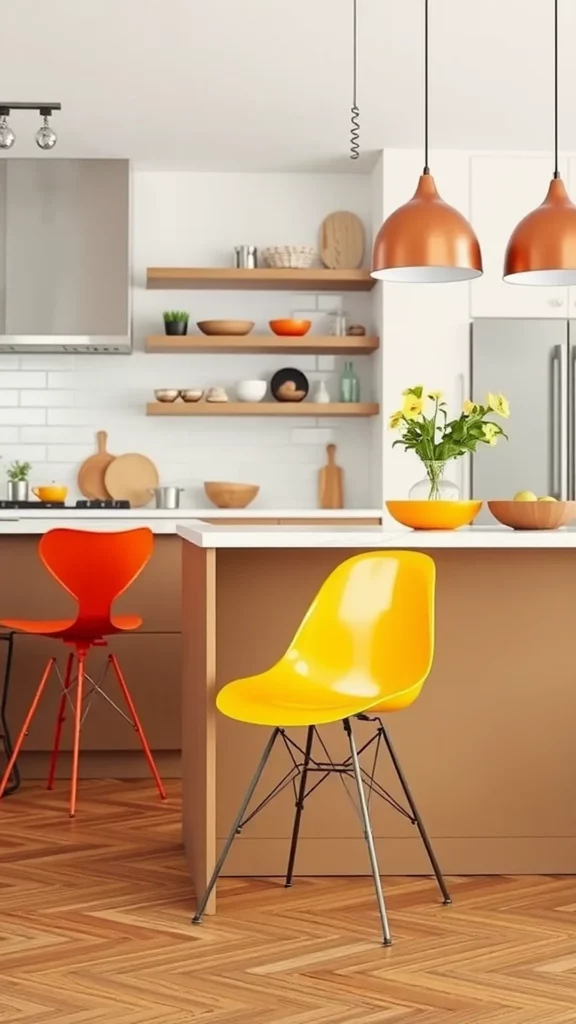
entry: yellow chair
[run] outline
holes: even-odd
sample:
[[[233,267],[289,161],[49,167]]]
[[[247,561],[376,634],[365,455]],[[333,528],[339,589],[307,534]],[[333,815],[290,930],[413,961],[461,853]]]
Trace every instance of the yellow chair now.
[[[307,798],[332,771],[355,780],[381,920],[384,945],[390,945],[391,940],[364,786],[384,799],[417,826],[446,905],[451,902],[440,868],[387,732],[377,713],[405,709],[416,699],[431,668],[434,646],[434,609],[435,565],[428,555],[410,551],[376,551],[349,558],[331,573],[312,603],[286,653],[269,671],[226,684],[216,697],[219,711],[235,720],[274,727],[208,885],[197,906],[193,922],[199,923],[236,834],[282,789],[299,779],[293,830],[285,886],[291,886],[303,806]],[[374,778],[377,755],[370,775],[361,765],[358,755],[376,743],[376,756],[382,740],[386,745],[409,807],[407,811]],[[280,737],[292,758],[292,768],[248,816],[248,807],[275,742]],[[340,764],[333,762],[316,727],[341,720],[350,744],[350,756]],[[376,731],[358,752],[351,725],[352,717],[376,723]],[[304,750],[285,731],[289,726],[308,726]],[[319,776],[307,792],[307,780],[312,772]],[[320,754],[312,757],[314,739],[320,746]]]

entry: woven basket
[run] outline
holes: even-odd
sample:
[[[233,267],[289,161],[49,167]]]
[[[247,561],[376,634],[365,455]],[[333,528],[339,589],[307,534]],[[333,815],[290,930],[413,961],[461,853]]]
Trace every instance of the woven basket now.
[[[270,267],[278,268],[301,269],[307,268],[311,266],[315,254],[315,250],[313,246],[276,246],[266,248],[263,253],[266,264]]]

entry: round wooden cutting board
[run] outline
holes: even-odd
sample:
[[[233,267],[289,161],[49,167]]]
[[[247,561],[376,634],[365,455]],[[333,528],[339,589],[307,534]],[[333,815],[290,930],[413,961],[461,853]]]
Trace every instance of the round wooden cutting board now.
[[[97,453],[83,462],[80,467],[77,480],[79,490],[86,498],[103,500],[111,497],[105,486],[104,478],[106,470],[113,461],[115,457],[106,450],[107,436],[106,431],[97,431]]]
[[[105,474],[105,486],[111,497],[117,500],[128,500],[132,507],[143,507],[153,499],[149,489],[158,487],[159,477],[156,467],[152,461],[145,456],[137,453],[128,453],[115,458],[108,467]]]
[[[351,212],[339,211],[328,215],[321,224],[319,249],[321,258],[326,267],[332,269],[355,269],[360,267],[363,260],[365,244],[365,234],[363,224],[357,216]]]

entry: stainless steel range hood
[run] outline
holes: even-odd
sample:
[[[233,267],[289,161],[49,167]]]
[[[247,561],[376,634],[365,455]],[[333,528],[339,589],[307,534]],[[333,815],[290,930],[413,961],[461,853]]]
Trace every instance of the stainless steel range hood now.
[[[40,159],[5,159],[0,161],[0,352],[47,352],[128,354],[132,351],[130,285],[130,174],[128,160],[61,160],[44,157]]]

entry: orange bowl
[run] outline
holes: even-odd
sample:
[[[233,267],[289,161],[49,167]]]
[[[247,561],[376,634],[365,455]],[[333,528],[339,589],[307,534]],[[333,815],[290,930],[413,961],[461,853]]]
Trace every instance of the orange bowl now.
[[[386,507],[394,519],[403,525],[416,530],[453,530],[470,524],[478,514],[482,506],[482,501],[478,500],[456,501],[432,500],[399,500],[386,502]]]
[[[288,319],[278,319],[269,321],[269,325],[274,334],[280,336],[304,336],[310,329],[311,325],[311,321],[294,319],[286,318]]]

